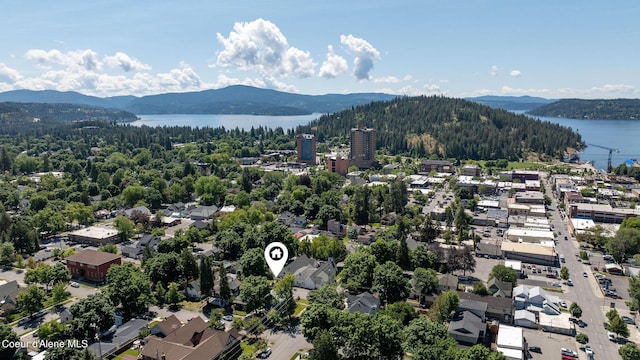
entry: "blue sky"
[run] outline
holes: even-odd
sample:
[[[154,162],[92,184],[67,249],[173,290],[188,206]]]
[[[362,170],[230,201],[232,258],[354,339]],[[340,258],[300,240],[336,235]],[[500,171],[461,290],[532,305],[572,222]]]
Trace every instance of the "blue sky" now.
[[[3,0],[0,27],[0,91],[19,89],[53,89],[99,96],[136,95],[203,90],[241,84],[308,94],[375,92],[412,95],[435,94],[456,97],[487,95],[527,95],[551,98],[640,98],[640,1],[501,1],[487,0],[391,1],[365,0],[285,1],[229,1],[95,0],[37,1]]]

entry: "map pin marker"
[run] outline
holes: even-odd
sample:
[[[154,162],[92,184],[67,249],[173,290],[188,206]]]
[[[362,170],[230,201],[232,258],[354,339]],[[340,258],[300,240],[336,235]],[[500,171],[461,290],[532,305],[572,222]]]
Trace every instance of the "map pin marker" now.
[[[284,267],[288,258],[288,252],[287,247],[283,244],[279,242],[273,242],[268,244],[266,248],[264,253],[266,261],[268,265],[275,277],[277,277],[280,273]]]

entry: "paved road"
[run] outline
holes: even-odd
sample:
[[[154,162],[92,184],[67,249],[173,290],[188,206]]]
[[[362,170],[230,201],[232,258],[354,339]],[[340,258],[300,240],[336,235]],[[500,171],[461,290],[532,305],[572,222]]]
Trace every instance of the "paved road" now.
[[[583,310],[582,320],[588,324],[585,328],[578,328],[577,331],[587,334],[595,353],[595,358],[604,359],[611,359],[620,358],[618,351],[619,346],[608,340],[606,330],[603,325],[606,320],[604,315],[609,309],[610,303],[614,301],[616,309],[626,308],[623,301],[605,298],[599,288],[596,280],[593,276],[588,266],[578,261],[574,254],[580,250],[577,241],[569,235],[568,219],[562,219],[557,208],[558,204],[551,191],[551,184],[545,182],[546,194],[552,198],[552,212],[551,222],[557,231],[561,232],[556,248],[557,253],[565,255],[566,261],[564,265],[569,269],[571,278],[574,283],[574,287],[568,287],[569,291],[560,296],[568,302],[577,302]],[[578,351],[581,357],[586,359],[585,352]],[[583,277],[583,272],[587,272],[588,277]],[[568,236],[569,240],[564,240],[564,236]]]
[[[307,342],[301,332],[300,326],[298,326],[289,331],[281,331],[273,332],[269,329],[262,334],[262,337],[266,339],[273,352],[269,359],[278,360],[286,360],[291,359],[296,352],[303,353],[309,351],[313,346]]]

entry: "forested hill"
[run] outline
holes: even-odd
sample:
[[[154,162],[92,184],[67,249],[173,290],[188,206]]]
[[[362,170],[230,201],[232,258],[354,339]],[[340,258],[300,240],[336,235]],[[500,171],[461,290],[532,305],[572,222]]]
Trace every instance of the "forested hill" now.
[[[325,115],[305,126],[298,127],[297,132],[307,132],[315,134],[322,141],[335,137],[340,141],[347,143],[351,127],[365,126],[376,129],[376,148],[391,154],[408,154],[424,157],[435,156],[439,158],[479,159],[501,159],[516,160],[528,158],[533,154],[543,158],[562,158],[567,150],[578,149],[584,146],[580,135],[562,126],[495,109],[466,100],[441,97],[421,97],[406,97],[384,102],[376,102],[329,115]]]
[[[37,122],[46,123],[63,123],[90,120],[99,120],[117,122],[126,122],[135,121],[137,118],[134,114],[120,110],[113,110],[96,107],[83,106],[71,104],[20,103],[6,102],[0,104],[0,124],[20,124]]]
[[[530,115],[550,117],[559,117],[575,119],[603,119],[607,120],[611,119],[626,120],[640,119],[640,99],[617,99],[605,100],[564,99],[539,107],[528,112]]]

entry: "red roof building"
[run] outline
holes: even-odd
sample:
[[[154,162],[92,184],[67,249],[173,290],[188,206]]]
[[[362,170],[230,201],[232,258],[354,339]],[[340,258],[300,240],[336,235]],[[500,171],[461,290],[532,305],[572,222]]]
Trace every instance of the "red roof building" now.
[[[121,264],[121,256],[116,254],[100,251],[85,249],[67,258],[67,266],[73,277],[82,277],[90,281],[97,282],[102,282],[106,281],[107,273],[108,269],[114,264],[119,265]]]

